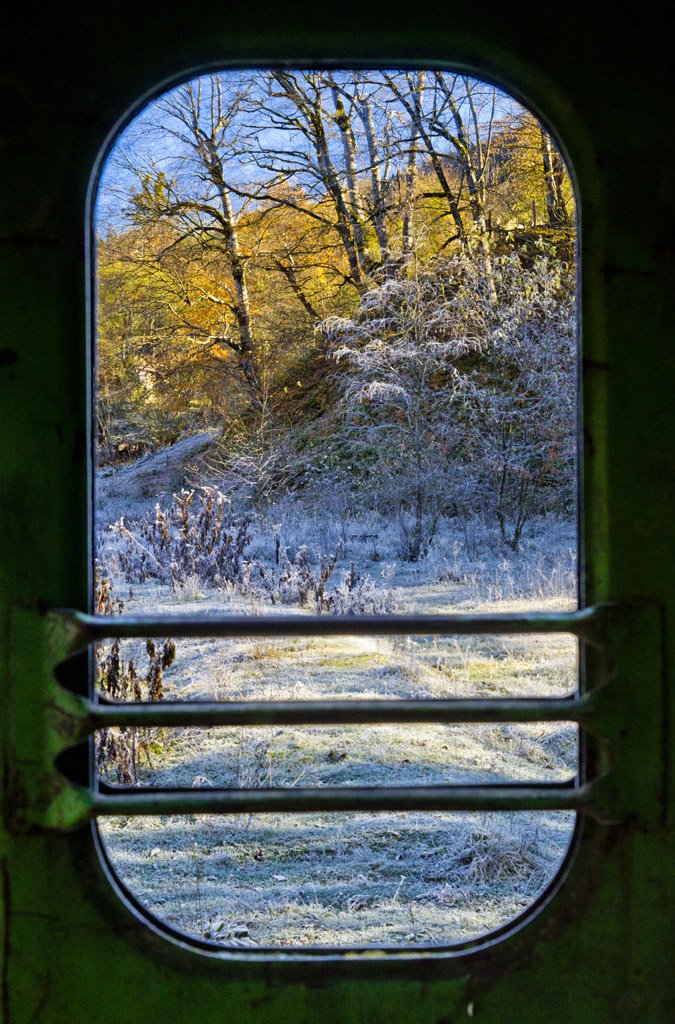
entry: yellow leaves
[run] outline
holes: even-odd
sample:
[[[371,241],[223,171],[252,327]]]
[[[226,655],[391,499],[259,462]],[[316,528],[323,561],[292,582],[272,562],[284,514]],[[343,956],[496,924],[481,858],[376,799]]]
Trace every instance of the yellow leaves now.
[[[210,350],[211,354],[220,360],[226,360],[231,357],[231,353],[229,349],[219,344],[214,344]]]

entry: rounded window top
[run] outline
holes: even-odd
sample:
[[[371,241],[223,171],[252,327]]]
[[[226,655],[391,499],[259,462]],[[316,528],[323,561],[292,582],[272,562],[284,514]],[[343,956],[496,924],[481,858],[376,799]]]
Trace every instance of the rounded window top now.
[[[97,609],[184,612],[371,614],[509,610],[514,600],[533,608],[573,608],[576,597],[576,416],[575,197],[567,168],[549,133],[525,107],[491,84],[452,71],[325,67],[235,69],[186,81],[150,102],[118,137],[102,172],[96,201],[99,506]],[[542,904],[564,859],[576,824],[573,813],[465,815],[440,811],[366,814],[354,811],[191,820],[103,822],[100,830],[113,871],[156,917],[210,945],[233,947],[467,946],[483,933],[508,930],[524,908]],[[578,745],[573,725],[326,724],[320,717],[281,728],[230,725],[202,735],[113,730],[100,734],[96,754],[100,785],[254,791],[439,786],[495,781],[571,781],[577,771]],[[473,641],[357,638],[253,641],[118,644],[98,654],[97,686],[117,699],[318,702],[566,695],[577,689],[575,643],[565,638]]]

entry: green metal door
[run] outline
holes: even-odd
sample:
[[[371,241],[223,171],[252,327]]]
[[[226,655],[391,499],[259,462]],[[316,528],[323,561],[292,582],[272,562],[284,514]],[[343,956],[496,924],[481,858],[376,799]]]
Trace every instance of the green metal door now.
[[[3,301],[0,310],[0,544],[2,823],[0,834],[0,1019],[7,1023],[91,1021],[103,1024],[170,1018],[178,1024],[200,1021],[457,1022],[474,1017],[491,1024],[666,1022],[675,1017],[671,719],[675,577],[672,566],[675,423],[671,351],[675,222],[667,37],[652,5],[599,10],[576,1],[561,10],[532,3],[420,6],[398,15],[375,2],[353,11],[310,6],[214,5],[198,1],[192,5],[80,5],[46,13],[28,5],[3,23],[2,233]],[[575,170],[581,209],[583,610],[569,617],[500,623],[500,628],[568,629],[585,641],[586,694],[562,708],[493,707],[494,720],[569,716],[587,730],[585,780],[575,790],[484,794],[487,806],[524,806],[523,800],[576,808],[585,820],[567,870],[534,915],[467,949],[328,954],[201,950],[142,921],[107,874],[87,820],[112,806],[61,777],[53,763],[59,752],[117,713],[95,708],[56,681],[55,666],[109,626],[57,609],[87,609],[90,601],[91,467],[88,311],[88,209],[94,169],[107,140],[141,98],[203,67],[324,61],[453,66],[490,77],[523,97],[558,134]],[[76,662],[58,677],[78,689],[86,672]],[[445,795],[465,807],[465,793]],[[476,714],[448,707],[447,715]]]

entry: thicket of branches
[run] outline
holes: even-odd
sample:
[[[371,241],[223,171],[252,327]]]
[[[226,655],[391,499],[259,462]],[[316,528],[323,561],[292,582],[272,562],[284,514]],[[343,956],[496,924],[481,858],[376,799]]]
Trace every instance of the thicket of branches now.
[[[261,539],[267,548],[276,552],[273,560],[257,557],[248,551],[256,531],[249,514],[235,515],[228,499],[214,488],[204,487],[201,491],[183,490],[167,505],[156,504],[154,512],[147,514],[131,529],[121,519],[110,527],[118,542],[106,553],[107,571],[123,577],[127,582],[140,583],[153,579],[176,590],[197,584],[228,591],[234,595],[258,598],[276,604],[305,606],[314,611],[341,614],[384,612],[395,608],[397,599],[392,590],[379,589],[367,574],[359,572],[354,565],[341,571],[338,583],[331,579],[343,546],[341,541],[328,553],[311,553],[303,543],[293,552],[281,546],[278,528],[272,526]],[[104,691],[114,697],[139,696],[133,688],[137,681],[135,670],[131,682],[113,686],[108,679],[127,678],[128,674],[119,670],[119,648],[113,648],[98,664],[105,667],[112,657],[113,672],[101,669]]]
[[[138,669],[133,659],[123,656],[120,639],[115,639],[109,644],[97,645],[95,664],[95,680],[97,690],[106,697],[118,701],[161,701],[164,697],[163,673],[173,664],[176,656],[176,645],[172,639],[156,641],[148,639],[146,643],[147,667]],[[123,785],[137,784],[139,762],[142,754],[147,764],[151,764],[150,747],[153,741],[152,730],[120,727],[110,727],[98,732],[95,739],[95,761],[97,772],[103,777]],[[125,602],[114,596],[110,580],[97,571],[96,578],[95,609],[98,614],[105,615],[122,614]]]
[[[493,259],[489,272],[482,260],[460,255],[423,264],[416,260],[408,276],[388,278],[364,295],[352,317],[331,317],[322,324],[341,372],[344,395],[341,406],[353,464],[367,475],[370,487],[396,516],[400,528],[402,556],[415,561],[427,552],[442,514],[488,513],[496,516],[503,542],[517,551],[524,526],[533,514],[551,510],[570,511],[574,502],[575,410],[575,309],[565,270],[560,263],[541,255],[528,270],[516,255]]]
[[[526,110],[490,85],[449,73],[305,71],[235,72],[208,76],[181,86],[150,106],[124,134],[104,176],[99,202],[100,237],[99,413],[103,438],[126,416],[147,419],[140,425],[165,440],[172,426],[200,416],[220,417],[244,406],[261,410],[267,393],[289,384],[285,377],[299,352],[311,344],[314,324],[327,316],[348,313],[384,272],[400,272],[423,237],[423,258],[453,249],[480,256],[488,268],[502,228],[534,219],[564,242],[572,223],[573,199],[566,170],[549,136]]]

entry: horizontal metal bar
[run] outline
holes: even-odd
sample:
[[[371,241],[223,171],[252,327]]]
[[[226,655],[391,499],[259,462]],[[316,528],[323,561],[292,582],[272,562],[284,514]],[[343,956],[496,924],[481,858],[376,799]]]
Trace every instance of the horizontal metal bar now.
[[[176,727],[314,725],[389,723],[474,723],[541,722],[564,721],[584,723],[592,713],[595,701],[591,693],[581,698],[545,699],[536,698],[467,700],[457,699],[398,700],[279,701],[117,703],[106,701],[93,706],[89,717],[90,731],[111,726],[130,727]]]
[[[95,796],[92,808],[93,816],[129,816],[187,814],[294,813],[351,811],[356,812],[401,811],[512,811],[567,810],[589,813],[593,811],[592,784],[578,787],[571,784],[554,784],[405,787],[274,789],[236,790],[219,789],[201,790],[128,790],[114,792],[110,786]]]
[[[534,613],[487,615],[365,615],[343,616],[322,615],[214,616],[93,616],[69,608],[48,613],[53,625],[67,635],[68,650],[71,655],[95,642],[110,638],[169,637],[215,638],[248,637],[306,637],[321,636],[470,635],[508,633],[569,633],[585,639],[591,638],[611,605],[600,605],[567,613]]]

